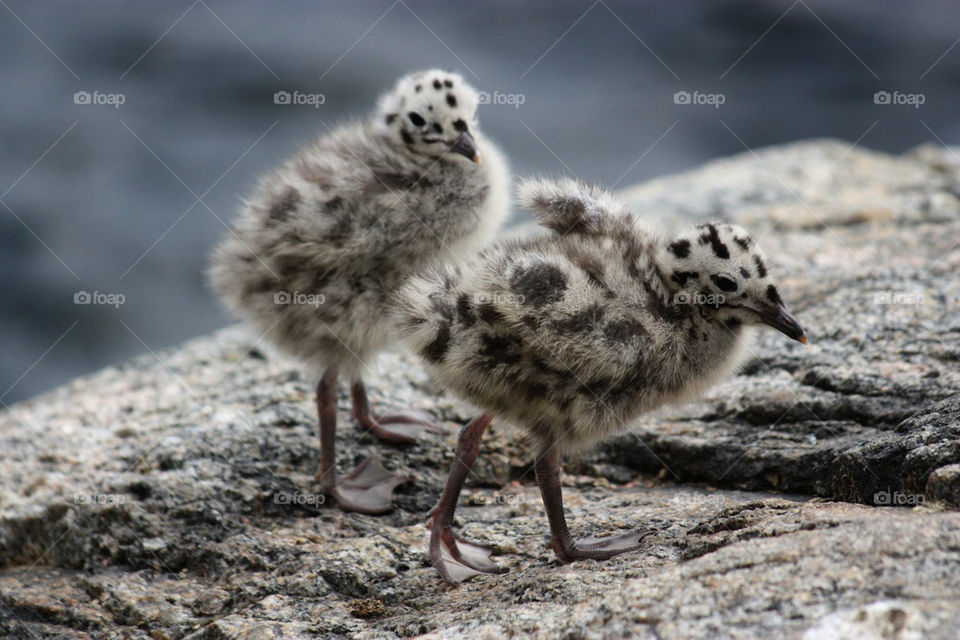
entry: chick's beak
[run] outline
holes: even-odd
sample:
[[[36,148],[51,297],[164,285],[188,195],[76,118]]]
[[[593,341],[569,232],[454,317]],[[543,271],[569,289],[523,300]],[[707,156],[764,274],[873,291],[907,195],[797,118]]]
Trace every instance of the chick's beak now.
[[[764,312],[760,312],[760,317],[761,321],[791,338],[803,344],[808,344],[808,338],[805,331],[794,317],[789,313],[785,307],[781,305],[771,310]]]
[[[794,316],[782,304],[774,305],[752,301],[745,301],[737,305],[754,313],[761,322],[779,331],[789,337],[803,344],[808,344],[808,338],[806,333]]]
[[[458,153],[480,165],[481,159],[478,153],[475,140],[468,131],[463,131],[458,139],[450,147],[453,152]]]

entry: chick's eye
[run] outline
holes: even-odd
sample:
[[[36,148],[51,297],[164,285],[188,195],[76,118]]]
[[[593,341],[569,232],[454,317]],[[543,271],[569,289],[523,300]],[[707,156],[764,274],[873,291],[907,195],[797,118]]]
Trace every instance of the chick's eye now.
[[[410,121],[414,126],[421,127],[425,125],[426,123],[425,119],[422,116],[415,112],[409,112],[408,117]]]
[[[732,292],[738,290],[738,284],[734,279],[725,275],[711,275],[711,280],[718,289],[725,292]]]
[[[462,120],[456,120],[453,125],[456,131],[463,132],[467,131],[467,124]]]

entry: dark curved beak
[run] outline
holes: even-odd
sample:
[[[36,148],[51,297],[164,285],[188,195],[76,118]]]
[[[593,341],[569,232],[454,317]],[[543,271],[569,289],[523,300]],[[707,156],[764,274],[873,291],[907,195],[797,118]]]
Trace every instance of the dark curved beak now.
[[[450,148],[453,152],[460,154],[472,161],[481,164],[481,159],[477,150],[475,141],[468,131],[463,131],[457,141],[452,144]]]
[[[774,309],[759,314],[761,321],[791,338],[803,344],[808,344],[808,338],[806,333],[799,323],[782,305]]]
[[[787,311],[786,307],[782,305],[770,306],[753,302],[739,305],[754,312],[758,317],[760,321],[777,330],[789,337],[803,344],[808,344],[808,336],[795,317]]]

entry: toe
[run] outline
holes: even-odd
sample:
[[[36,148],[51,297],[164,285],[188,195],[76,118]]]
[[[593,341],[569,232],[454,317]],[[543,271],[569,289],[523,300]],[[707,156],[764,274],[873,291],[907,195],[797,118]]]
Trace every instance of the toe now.
[[[443,545],[441,549],[441,558],[439,563],[434,565],[445,580],[453,584],[457,584],[475,576],[491,574],[495,572],[477,568],[456,559],[446,545]]]
[[[378,437],[385,441],[399,443],[411,443],[416,442],[418,433],[426,431],[445,435],[449,432],[443,427],[428,421],[418,421],[410,420],[405,417],[394,414],[388,414],[377,418],[375,425],[370,428]]]
[[[378,419],[383,421],[392,422],[414,422],[426,424],[432,424],[433,416],[425,411],[414,409],[396,409],[380,415]]]
[[[458,536],[457,539],[456,547],[460,554],[460,559],[463,564],[477,571],[484,573],[503,573],[507,570],[501,567],[491,560],[492,550],[490,546],[479,544],[464,540]]]
[[[393,490],[400,484],[406,481],[405,477],[390,472],[383,468],[377,457],[371,456],[343,477],[340,481],[330,492],[342,510],[375,515],[386,513],[393,509]]]
[[[492,561],[490,557],[492,549],[488,546],[468,541],[455,534],[450,529],[444,529],[439,536],[432,536],[431,543],[431,560],[433,565],[448,583],[457,584],[478,575],[502,574],[508,571]]]
[[[625,534],[603,537],[590,537],[578,540],[573,544],[572,548],[558,551],[557,555],[565,562],[581,559],[605,560],[620,554],[637,550],[642,546],[641,541],[653,532],[635,530]]]

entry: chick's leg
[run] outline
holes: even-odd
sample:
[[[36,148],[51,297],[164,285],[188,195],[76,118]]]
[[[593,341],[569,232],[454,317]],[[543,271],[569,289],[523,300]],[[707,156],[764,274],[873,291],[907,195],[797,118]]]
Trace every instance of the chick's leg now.
[[[467,476],[477,457],[483,433],[494,417],[490,414],[485,413],[475,418],[462,429],[447,483],[439,501],[432,514],[430,546],[431,563],[446,581],[455,584],[477,575],[504,573],[506,569],[499,567],[490,558],[492,551],[491,547],[466,540],[452,531],[454,514],[460,492]]]
[[[429,431],[445,435],[449,432],[443,427],[432,422],[430,414],[413,410],[398,410],[377,416],[372,415],[370,409],[365,387],[362,381],[357,381],[351,387],[354,417],[363,428],[369,430],[382,440],[394,443],[416,443],[416,434],[422,431]]]
[[[647,533],[638,531],[634,531],[621,535],[598,538],[593,537],[575,541],[570,536],[563,509],[560,475],[559,453],[555,445],[545,449],[535,463],[536,476],[551,528],[552,546],[559,560],[564,563],[580,559],[604,560],[625,552],[636,550]]]
[[[362,463],[338,480],[336,466],[335,441],[337,414],[337,369],[331,366],[323,375],[316,388],[316,402],[318,411],[321,448],[321,464],[316,476],[324,493],[334,498],[341,509],[374,515],[392,511],[392,498],[394,488],[406,480],[403,476],[392,474],[383,468],[375,456],[368,457]]]

